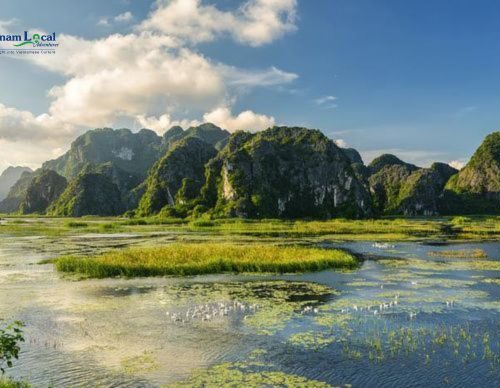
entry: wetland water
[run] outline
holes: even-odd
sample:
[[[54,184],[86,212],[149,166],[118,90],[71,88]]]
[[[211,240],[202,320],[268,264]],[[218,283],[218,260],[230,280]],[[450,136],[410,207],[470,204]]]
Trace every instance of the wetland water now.
[[[173,236],[142,237],[138,235],[90,235],[77,237],[2,237],[0,244],[0,317],[25,321],[26,340],[20,359],[8,372],[9,376],[28,380],[35,386],[160,386],[185,380],[194,385],[193,375],[208,379],[218,386],[231,374],[254,376],[254,372],[281,372],[270,376],[281,383],[293,375],[334,385],[401,387],[418,386],[498,386],[500,382],[500,297],[499,276],[500,242],[490,242],[448,245],[416,243],[375,244],[370,242],[324,244],[371,256],[357,270],[346,272],[325,271],[318,273],[276,276],[218,275],[177,278],[112,279],[73,281],[60,278],[51,264],[37,265],[40,260],[64,253],[87,253],[125,245],[164,242]],[[479,259],[447,258],[445,251],[469,251],[481,249],[488,257]]]

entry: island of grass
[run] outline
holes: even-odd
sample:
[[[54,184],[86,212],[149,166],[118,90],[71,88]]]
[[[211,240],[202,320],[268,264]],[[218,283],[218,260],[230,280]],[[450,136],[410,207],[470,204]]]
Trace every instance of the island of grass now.
[[[206,243],[202,244],[190,243],[177,243],[165,246],[133,248],[118,250],[91,257],[64,256],[54,261],[57,270],[61,272],[82,275],[89,278],[126,277],[164,276],[186,276],[204,274],[227,273],[293,273],[317,271],[334,268],[345,269],[357,266],[357,260],[350,254],[341,250],[296,246],[267,246]]]

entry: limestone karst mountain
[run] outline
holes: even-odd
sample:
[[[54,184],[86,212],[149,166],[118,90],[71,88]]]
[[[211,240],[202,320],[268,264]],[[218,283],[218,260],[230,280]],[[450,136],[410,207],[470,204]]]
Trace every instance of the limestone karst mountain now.
[[[24,170],[0,204],[0,212],[42,213],[63,216],[135,214],[147,217],[159,213],[181,217],[206,213],[216,217],[295,218],[362,217],[385,215],[427,215],[500,212],[500,132],[494,132],[487,137],[466,166],[460,172],[443,163],[434,163],[430,168],[421,168],[388,154],[381,155],[366,166],[357,150],[350,148],[341,148],[319,131],[294,127],[274,127],[258,133],[238,132],[232,134],[210,123],[186,129],[171,127],[162,137],[150,130],[143,129],[136,133],[126,129],[113,130],[108,128],[91,130],[77,138],[66,153],[59,158],[44,163],[42,168],[34,172]]]
[[[207,182],[202,192],[207,206],[215,208],[215,213],[222,216],[261,217],[315,217],[324,218],[338,216],[346,216],[357,217],[371,215],[371,200],[368,192],[355,176],[348,158],[335,143],[319,131],[302,128],[276,127],[254,134],[241,132],[233,135],[226,146],[207,166]]]
[[[448,181],[445,188],[445,194],[447,201],[447,205],[446,212],[451,214],[459,212],[468,213],[487,213],[500,214],[500,130],[487,136],[465,167]]]
[[[37,213],[44,213],[48,206],[57,199],[65,189],[67,185],[67,180],[54,171],[51,170],[41,169],[31,181],[27,188],[19,208],[19,211],[24,214]]]
[[[206,163],[211,159],[216,156],[217,152],[213,146],[196,137],[187,137],[175,143],[167,154],[156,163],[145,183],[145,191],[140,201],[138,211],[139,215],[150,215],[159,212],[163,207],[168,205],[173,206],[196,198],[199,194],[201,188],[205,181],[204,168]]]

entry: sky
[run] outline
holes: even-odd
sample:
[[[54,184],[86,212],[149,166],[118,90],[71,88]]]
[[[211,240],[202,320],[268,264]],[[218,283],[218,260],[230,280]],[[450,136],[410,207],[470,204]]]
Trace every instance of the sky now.
[[[383,153],[392,153],[404,160],[425,167],[437,160],[459,166],[466,162],[487,134],[499,129],[500,95],[499,2],[495,0],[423,0],[410,2],[397,0],[91,0],[84,1],[68,0],[0,0],[0,34],[19,34],[25,31],[55,33],[59,44],[55,54],[0,55],[0,171],[10,165],[27,165],[36,169],[44,161],[61,155],[79,134],[96,127],[150,128],[161,134],[172,125],[187,127],[208,121],[232,131],[239,130],[259,131],[273,125],[301,126],[320,129],[340,145],[358,149],[366,162]],[[9,44],[0,42],[0,49]]]

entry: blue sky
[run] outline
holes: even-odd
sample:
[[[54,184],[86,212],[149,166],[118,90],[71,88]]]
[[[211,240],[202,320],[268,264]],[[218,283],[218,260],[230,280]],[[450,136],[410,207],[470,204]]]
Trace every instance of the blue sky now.
[[[164,91],[149,85],[147,77],[164,78],[147,64],[144,76],[127,67],[122,78],[132,85],[137,76],[138,91],[126,89],[120,93],[132,93],[126,100],[113,96],[113,88],[88,96],[89,105],[75,103],[74,91],[87,90],[84,81],[91,79],[93,89],[102,82],[101,73],[86,62],[68,71],[60,63],[77,63],[76,53],[66,54],[70,42],[62,40],[59,64],[0,56],[0,102],[5,110],[0,115],[0,167],[10,164],[37,164],[64,151],[74,136],[93,126],[129,126],[136,129],[149,124],[160,133],[168,125],[180,122],[186,126],[210,118],[233,129],[261,129],[271,123],[319,128],[331,137],[360,150],[367,161],[383,152],[391,152],[410,162],[426,165],[433,161],[466,161],[488,133],[498,129],[500,62],[498,18],[500,14],[500,2],[487,0],[451,0],[407,2],[395,0],[320,0],[295,2],[291,0],[193,1],[201,13],[190,13],[183,25],[176,25],[177,16],[167,20],[175,10],[157,11],[169,7],[169,1],[126,0],[90,1],[47,0],[43,2],[25,0],[11,1],[2,0],[0,20],[4,21],[3,31],[42,30],[85,40],[89,54],[97,42],[118,33],[118,39],[150,31],[179,40],[174,47],[133,41],[132,45],[143,45],[144,51],[131,56],[131,62],[147,56],[149,49],[171,50],[169,76],[184,61],[178,61],[180,50],[189,49],[190,57],[185,77],[200,77],[200,84],[188,93],[189,83],[179,85],[175,79],[165,81]],[[258,12],[272,12],[278,7],[281,24],[260,35],[263,26],[253,19],[250,11],[242,12],[240,7],[261,2]],[[207,61],[207,74],[216,76],[208,87],[196,67],[199,60]],[[39,137],[27,130],[25,137],[11,125],[30,126],[30,120],[41,127]],[[227,29],[205,24],[205,20],[232,20],[235,26]],[[120,69],[127,58],[120,54],[105,63]],[[33,149],[51,149],[33,158]],[[48,96],[48,91],[55,87],[63,90]],[[199,38],[198,31],[205,31],[208,37]],[[25,117],[18,112],[30,112],[34,117]],[[186,23],[196,27],[183,32]],[[251,111],[247,116],[237,116],[243,111]],[[246,36],[244,31],[249,25],[252,29]],[[204,19],[213,12],[213,19]]]

